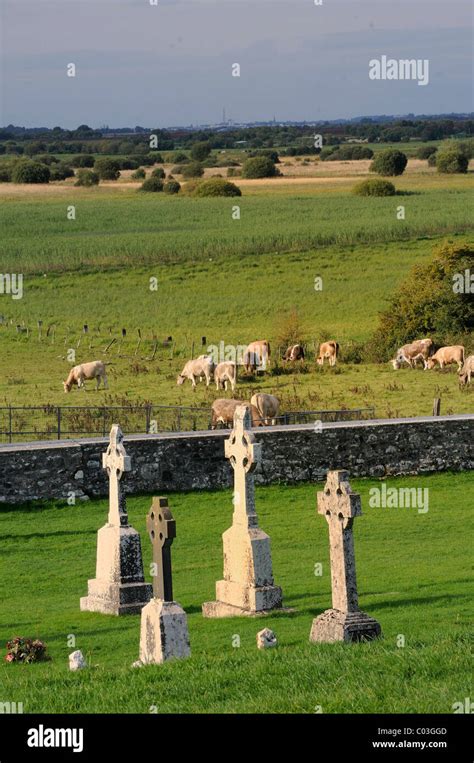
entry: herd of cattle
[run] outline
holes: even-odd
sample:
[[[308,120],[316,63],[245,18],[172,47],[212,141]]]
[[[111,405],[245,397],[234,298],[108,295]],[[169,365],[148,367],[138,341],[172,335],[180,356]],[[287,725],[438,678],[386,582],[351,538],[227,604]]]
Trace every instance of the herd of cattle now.
[[[471,377],[474,372],[474,354],[465,358],[465,348],[460,345],[441,347],[437,349],[430,338],[425,338],[400,347],[391,363],[394,369],[400,369],[405,363],[413,369],[420,360],[426,370],[432,369],[438,364],[440,368],[453,363],[457,364],[460,384],[464,386],[471,383]],[[187,380],[191,381],[192,387],[196,388],[197,382],[205,379],[207,388],[214,381],[218,390],[231,388],[235,392],[237,380],[237,362],[225,361],[216,364],[211,356],[204,354],[187,362],[177,378],[177,384],[181,385]],[[74,366],[63,384],[65,392],[69,392],[74,384],[83,389],[85,380],[96,379],[96,389],[102,382],[104,389],[108,388],[105,363],[101,361],[94,361]],[[254,426],[276,423],[279,412],[280,401],[273,395],[262,393],[254,394],[249,403]],[[268,340],[260,340],[250,343],[243,354],[242,365],[247,373],[254,373],[268,368],[271,352]],[[215,428],[220,425],[232,426],[235,408],[243,401],[234,399],[218,398],[212,405],[212,414],[211,427]],[[317,363],[323,366],[326,359],[331,367],[336,364],[339,352],[339,344],[332,340],[320,344]],[[305,360],[304,348],[300,343],[289,346],[282,359],[285,363]]]

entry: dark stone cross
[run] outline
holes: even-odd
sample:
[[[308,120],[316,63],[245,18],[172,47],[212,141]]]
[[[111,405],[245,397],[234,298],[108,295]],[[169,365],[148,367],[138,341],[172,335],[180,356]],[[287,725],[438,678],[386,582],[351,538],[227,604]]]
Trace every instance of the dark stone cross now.
[[[173,602],[171,554],[171,547],[173,540],[176,536],[176,523],[168,506],[168,500],[164,497],[154,497],[151,508],[147,516],[147,530],[151,540],[153,552],[153,562],[155,566],[155,573],[153,577],[153,593],[155,598],[169,602]]]

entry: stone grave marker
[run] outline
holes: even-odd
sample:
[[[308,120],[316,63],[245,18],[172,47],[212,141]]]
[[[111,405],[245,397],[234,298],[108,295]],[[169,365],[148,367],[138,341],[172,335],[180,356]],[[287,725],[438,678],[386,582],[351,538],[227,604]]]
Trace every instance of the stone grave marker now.
[[[223,533],[224,567],[224,579],[216,582],[216,601],[204,603],[202,608],[204,617],[223,617],[243,615],[253,615],[282,608],[282,592],[280,587],[274,585],[269,536],[259,528],[255,506],[254,479],[253,473],[261,459],[261,445],[255,442],[254,435],[248,431],[251,427],[250,409],[246,404],[236,408],[234,416],[234,428],[225,444],[225,455],[229,459],[234,470],[234,509],[232,526]]]
[[[130,458],[126,453],[123,443],[123,433],[118,425],[112,425],[108,449],[103,455],[103,468],[107,470],[109,478],[109,506],[108,523],[98,531],[97,548],[96,578],[88,581],[88,595],[80,599],[80,610],[119,615],[139,613],[151,597],[151,586],[144,581],[140,535],[128,522],[126,507],[126,499],[121,483],[122,474],[132,468]]]
[[[147,519],[147,526],[153,549],[153,590],[154,596],[142,610],[141,621],[139,664],[161,664],[167,660],[187,658],[190,654],[190,647],[186,614],[179,604],[173,600],[171,556],[171,545],[176,535],[176,524],[168,505],[167,499],[163,497],[154,497]]]
[[[332,597],[332,607],[313,620],[309,641],[318,642],[352,641],[373,639],[381,635],[381,628],[378,622],[360,610],[358,604],[353,534],[353,526],[354,518],[362,514],[360,496],[352,491],[349,481],[349,474],[346,470],[329,471],[324,489],[317,494],[318,513],[324,515],[329,526]]]

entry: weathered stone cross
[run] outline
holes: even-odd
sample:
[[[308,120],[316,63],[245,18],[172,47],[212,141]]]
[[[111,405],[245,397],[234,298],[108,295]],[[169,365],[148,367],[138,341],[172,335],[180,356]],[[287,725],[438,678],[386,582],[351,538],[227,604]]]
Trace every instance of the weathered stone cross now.
[[[176,524],[168,505],[167,497],[154,497],[150,511],[147,516],[147,529],[152,543],[154,568],[153,581],[153,593],[155,598],[169,602],[173,602],[171,547],[173,540],[176,536]]]
[[[354,518],[362,513],[360,496],[352,491],[349,482],[349,473],[341,470],[328,473],[324,491],[319,492],[317,498],[319,513],[325,516],[329,526],[330,552],[332,584],[332,604],[334,609],[344,612],[358,611],[358,602],[353,535],[352,527]]]
[[[247,431],[252,425],[251,417],[249,408],[245,406],[239,406],[236,410],[234,418],[234,428],[229,439],[225,441],[225,456],[229,459],[234,471],[234,511],[233,524],[244,524],[248,527],[256,527],[258,523],[255,506],[254,478],[252,474],[261,461],[262,455],[262,447],[260,443],[256,443],[254,435]]]
[[[126,500],[125,495],[120,485],[120,481],[122,476],[125,471],[130,471],[131,467],[131,461],[129,456],[127,456],[123,443],[124,436],[119,425],[113,425],[110,434],[110,441],[106,453],[102,453],[102,464],[104,469],[106,469],[109,477],[109,505],[108,524],[115,526],[128,526],[128,518],[126,510]]]

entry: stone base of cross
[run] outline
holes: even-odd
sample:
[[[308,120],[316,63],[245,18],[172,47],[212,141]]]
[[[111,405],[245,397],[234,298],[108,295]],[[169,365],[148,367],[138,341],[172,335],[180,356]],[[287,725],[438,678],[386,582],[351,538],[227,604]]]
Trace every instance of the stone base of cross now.
[[[318,512],[325,516],[329,526],[332,599],[333,607],[313,620],[310,636],[311,642],[326,642],[371,640],[381,635],[381,628],[378,622],[359,609],[358,602],[353,535],[353,523],[355,517],[362,514],[360,496],[352,491],[347,470],[328,472],[325,489],[317,494]]]
[[[109,510],[108,523],[98,530],[97,545],[96,578],[88,581],[88,594],[80,599],[80,610],[119,615],[140,613],[145,604],[151,599],[152,587],[144,581],[140,535],[128,522],[125,497],[120,485],[123,472],[131,470],[130,459],[126,454],[123,442],[123,435],[119,426],[115,424],[111,430],[109,447],[103,458],[103,465],[109,475]]]
[[[255,505],[253,472],[261,459],[261,447],[250,432],[251,424],[249,406],[243,405],[236,409],[234,417],[234,428],[225,444],[225,453],[234,469],[234,503],[233,524],[223,535],[224,567],[224,578],[216,583],[216,601],[203,603],[202,610],[205,617],[223,617],[261,614],[282,607],[282,592],[280,587],[274,585],[269,536],[259,528]]]

